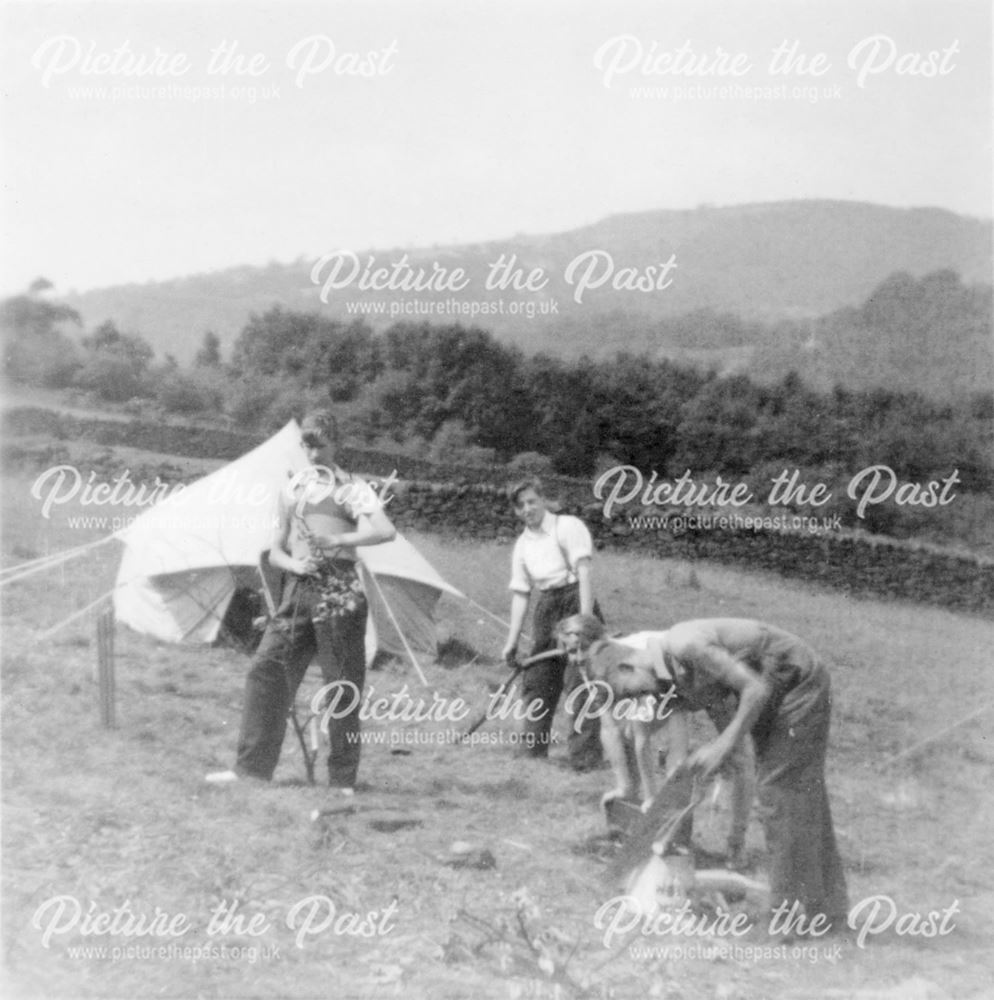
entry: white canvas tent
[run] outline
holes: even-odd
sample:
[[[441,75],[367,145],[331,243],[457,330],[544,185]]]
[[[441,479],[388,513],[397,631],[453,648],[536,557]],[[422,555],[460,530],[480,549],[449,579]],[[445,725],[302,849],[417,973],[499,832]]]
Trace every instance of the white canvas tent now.
[[[212,642],[217,636],[229,605],[238,587],[258,588],[260,558],[271,543],[278,493],[292,475],[307,467],[297,424],[292,421],[276,435],[252,451],[149,509],[118,535],[125,545],[114,594],[115,618],[142,633],[177,642]],[[435,652],[434,610],[441,593],[464,596],[446,582],[407,540],[398,534],[392,542],[358,549],[371,610],[367,634],[367,657],[380,650],[402,656],[411,649],[432,656]]]

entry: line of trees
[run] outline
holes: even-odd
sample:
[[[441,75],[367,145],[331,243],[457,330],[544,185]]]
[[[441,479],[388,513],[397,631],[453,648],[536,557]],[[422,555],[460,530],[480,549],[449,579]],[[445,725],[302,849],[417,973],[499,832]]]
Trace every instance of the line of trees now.
[[[0,346],[5,376],[27,385],[58,389],[74,389],[101,403],[126,404],[137,413],[143,404],[154,404],[166,412],[188,415],[223,412],[228,373],[222,368],[219,339],[211,332],[206,333],[193,367],[185,372],[171,355],[157,362],[151,345],[137,333],[123,333],[111,319],[103,322],[88,334],[80,336],[83,321],[77,312],[47,296],[52,286],[46,279],[37,279],[25,294],[14,296],[0,302]]]
[[[982,493],[994,482],[990,452],[994,397],[990,392],[946,404],[891,389],[814,391],[793,372],[764,385],[742,375],[726,377],[624,352],[609,360],[565,360],[541,354],[529,356],[478,328],[399,323],[378,334],[360,320],[349,322],[277,307],[249,319],[225,363],[215,334],[206,333],[194,363],[182,369],[171,357],[159,362],[139,335],[120,332],[110,320],[80,339],[67,335],[80,317],[48,298],[44,285],[0,304],[6,374],[28,383],[76,389],[131,409],[222,418],[240,428],[269,432],[313,404],[332,404],[353,442],[447,462],[504,463],[584,478],[617,463],[673,477],[690,468],[696,474],[762,479],[787,466],[811,478],[838,484],[867,465],[887,464],[903,479],[920,481],[944,477],[957,467],[964,492]],[[874,512],[876,529],[908,534],[915,517],[883,504]],[[901,297],[877,293],[866,308],[901,307]]]

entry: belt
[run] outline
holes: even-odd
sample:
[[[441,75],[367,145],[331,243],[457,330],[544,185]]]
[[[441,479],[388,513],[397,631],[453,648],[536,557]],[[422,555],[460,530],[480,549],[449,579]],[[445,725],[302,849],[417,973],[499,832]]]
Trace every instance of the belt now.
[[[575,582],[543,588],[539,588],[541,593],[552,593],[578,587],[578,582],[574,581]]]

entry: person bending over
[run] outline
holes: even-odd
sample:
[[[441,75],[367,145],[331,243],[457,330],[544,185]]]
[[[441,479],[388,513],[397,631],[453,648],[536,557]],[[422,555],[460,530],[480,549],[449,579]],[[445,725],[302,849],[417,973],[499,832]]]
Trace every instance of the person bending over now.
[[[705,777],[716,774],[746,737],[751,734],[757,759],[758,799],[769,858],[770,905],[772,910],[799,903],[808,919],[823,915],[820,927],[843,926],[848,908],[846,880],[835,836],[825,778],[825,763],[831,715],[831,689],[828,671],[806,642],[781,628],[751,619],[714,618],[679,622],[647,643],[647,649],[618,657],[618,646],[607,639],[594,642],[587,653],[592,675],[612,674],[616,686],[633,694],[652,685],[652,677],[674,685],[678,698],[693,710],[732,696],[736,705],[730,721],[714,740],[691,753],[687,766]]]

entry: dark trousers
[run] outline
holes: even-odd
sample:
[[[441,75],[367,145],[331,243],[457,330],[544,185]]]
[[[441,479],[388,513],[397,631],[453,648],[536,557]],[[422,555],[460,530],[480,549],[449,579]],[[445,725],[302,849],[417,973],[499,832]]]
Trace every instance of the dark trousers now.
[[[522,674],[522,697],[525,705],[537,705],[531,713],[539,718],[525,720],[522,735],[525,750],[529,756],[543,757],[548,755],[554,711],[564,690],[567,697],[584,682],[577,666],[568,664],[566,656],[540,661]],[[533,638],[532,655],[556,648],[556,627],[560,620],[580,612],[578,584],[539,593],[533,617]],[[578,732],[574,724],[574,714],[567,711],[570,728],[567,745],[569,762],[576,770],[598,766],[602,758],[598,718],[588,718],[583,721]],[[578,693],[577,702],[581,706],[587,698]],[[594,613],[601,619],[600,609],[595,605]]]
[[[245,700],[238,745],[236,771],[247,776],[271,780],[279,759],[288,719],[288,712],[311,659],[318,661],[324,683],[348,682],[337,704],[346,711],[329,712],[328,729],[329,744],[328,771],[331,786],[354,787],[360,758],[359,707],[365,679],[365,634],[367,607],[364,599],[356,610],[315,624],[310,620],[315,595],[305,581],[294,579],[279,611],[267,628],[246,679]]]
[[[848,907],[846,880],[835,837],[824,773],[829,730],[831,697],[827,673],[820,668],[800,687],[786,696],[777,719],[757,747],[759,804],[769,853],[770,906],[799,901],[809,917],[820,912],[839,925],[845,920]]]

